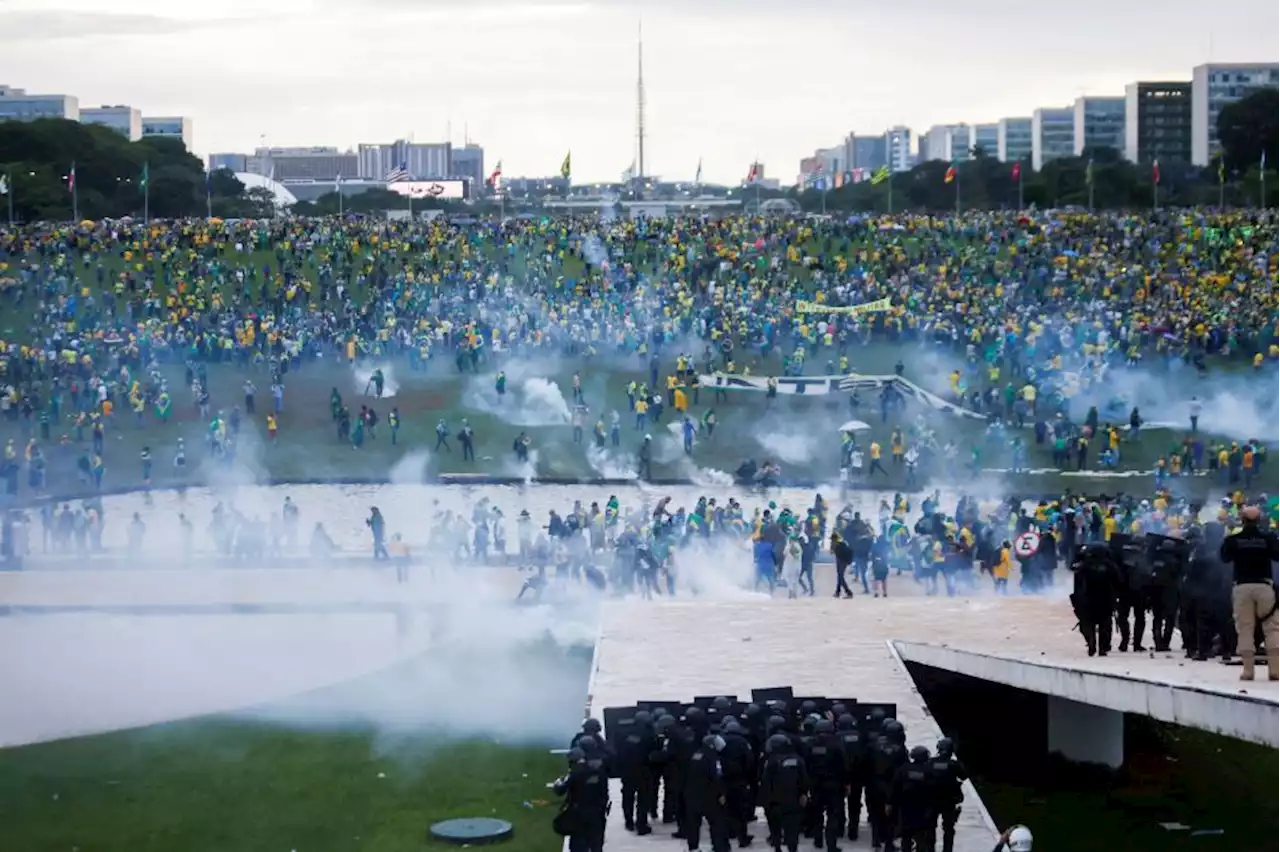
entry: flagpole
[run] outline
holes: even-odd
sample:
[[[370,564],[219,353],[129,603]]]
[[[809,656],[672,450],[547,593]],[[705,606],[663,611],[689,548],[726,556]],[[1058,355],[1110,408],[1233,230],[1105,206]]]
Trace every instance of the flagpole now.
[[[344,199],[341,176],[340,175],[337,184],[337,190],[339,205],[339,215],[341,218],[344,214]]]
[[[1018,172],[1018,184],[1017,188],[1018,192],[1018,211],[1025,209],[1024,202],[1023,177],[1021,166],[1019,163]]]
[[[1259,208],[1265,210],[1267,206],[1265,198],[1265,187],[1266,152],[1265,148],[1262,154],[1260,163],[1259,186]]]
[[[887,198],[888,214],[892,215],[894,211],[893,198],[893,182],[895,173],[891,166],[889,173],[888,180],[888,194]]]
[[[1219,170],[1219,202],[1218,207],[1220,211],[1225,209],[1225,176],[1221,162],[1220,161]]]
[[[961,210],[961,199],[960,188],[959,171],[957,166],[954,183],[955,183],[955,209],[957,214],[959,214]]]
[[[78,188],[76,180],[75,165],[73,160],[71,174],[71,184],[73,207],[73,224],[80,221],[78,210]]]
[[[143,186],[144,192],[144,225],[149,225],[149,162],[144,162],[144,176],[145,178]]]
[[[11,227],[15,224],[14,201],[14,197],[15,191],[11,169],[6,174],[5,186],[6,190],[7,202],[8,222]]]
[[[206,181],[206,218],[211,220],[212,216],[211,189],[208,181]]]

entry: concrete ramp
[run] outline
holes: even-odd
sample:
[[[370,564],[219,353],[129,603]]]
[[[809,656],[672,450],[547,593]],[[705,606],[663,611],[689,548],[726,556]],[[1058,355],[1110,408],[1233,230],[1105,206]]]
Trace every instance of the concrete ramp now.
[[[748,697],[753,687],[790,685],[799,694],[855,697],[866,702],[896,702],[899,718],[906,727],[908,746],[920,744],[933,748],[941,733],[929,714],[897,654],[874,617],[881,601],[790,601],[758,599],[738,602],[618,602],[604,606],[588,700],[593,716],[605,707],[633,705],[642,700],[689,700],[695,695],[735,694]],[[965,800],[957,830],[957,851],[987,852],[994,843],[996,830],[971,785],[965,784]],[[606,835],[607,848],[617,851],[672,849],[671,826],[657,826],[653,835],[641,838],[624,830],[620,808],[615,804]],[[842,844],[844,849],[870,849],[869,830],[864,826],[859,842]],[[931,602],[915,600],[914,611],[928,614]],[[758,844],[764,843],[763,819],[754,828]],[[615,803],[620,801],[620,789],[614,791]]]

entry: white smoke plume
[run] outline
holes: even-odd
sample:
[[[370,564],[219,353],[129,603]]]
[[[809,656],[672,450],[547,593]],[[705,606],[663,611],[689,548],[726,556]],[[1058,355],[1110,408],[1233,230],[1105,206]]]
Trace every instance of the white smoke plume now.
[[[357,396],[375,397],[375,390],[371,380],[376,369],[380,369],[384,378],[383,389],[381,398],[385,399],[395,397],[401,387],[395,376],[395,368],[390,362],[384,363],[363,363],[355,365],[352,369],[353,383],[353,388]]]

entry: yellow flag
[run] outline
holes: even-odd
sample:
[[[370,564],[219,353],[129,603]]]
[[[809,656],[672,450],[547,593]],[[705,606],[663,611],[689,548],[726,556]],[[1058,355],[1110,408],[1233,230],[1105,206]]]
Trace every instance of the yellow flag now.
[[[560,171],[562,177],[567,180],[570,179],[571,173],[571,152],[567,152],[562,164]]]

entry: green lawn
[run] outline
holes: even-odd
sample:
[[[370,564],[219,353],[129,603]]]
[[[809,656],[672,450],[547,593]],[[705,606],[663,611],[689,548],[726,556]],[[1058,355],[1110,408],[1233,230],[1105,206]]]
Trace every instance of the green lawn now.
[[[564,771],[564,758],[550,754],[550,748],[562,747],[576,728],[578,699],[566,695],[563,740],[547,743],[460,737],[445,730],[376,729],[366,725],[293,728],[257,719],[316,718],[296,715],[334,699],[336,706],[358,706],[362,695],[385,696],[413,671],[405,665],[271,705],[255,718],[208,717],[132,730],[0,750],[0,852],[326,852],[332,850],[383,852],[449,847],[428,841],[428,826],[443,819],[485,816],[512,822],[515,836],[502,847],[513,852],[550,852],[560,845],[549,824],[558,800],[544,785]],[[583,698],[590,661],[581,652],[536,643],[525,649],[532,657],[581,676]]]

